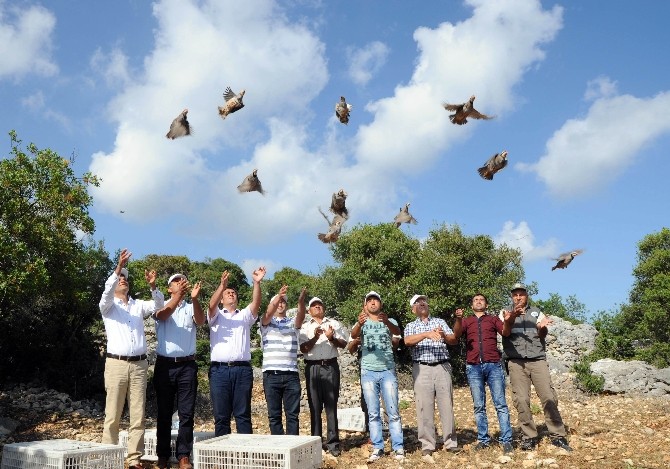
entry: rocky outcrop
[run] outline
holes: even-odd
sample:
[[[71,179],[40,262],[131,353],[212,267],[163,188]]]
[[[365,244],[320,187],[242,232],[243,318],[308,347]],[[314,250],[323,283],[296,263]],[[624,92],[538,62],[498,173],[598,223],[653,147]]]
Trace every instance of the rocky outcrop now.
[[[571,370],[572,366],[580,360],[582,356],[593,351],[597,332],[594,326],[586,323],[575,325],[556,316],[549,316],[554,322],[549,327],[549,331],[546,338],[547,352],[547,359],[551,369],[561,372],[566,372]]]
[[[670,397],[670,368],[658,369],[642,361],[620,361],[609,359],[602,359],[591,364],[590,369],[593,374],[604,378],[604,391],[609,393],[635,395],[663,396]]]

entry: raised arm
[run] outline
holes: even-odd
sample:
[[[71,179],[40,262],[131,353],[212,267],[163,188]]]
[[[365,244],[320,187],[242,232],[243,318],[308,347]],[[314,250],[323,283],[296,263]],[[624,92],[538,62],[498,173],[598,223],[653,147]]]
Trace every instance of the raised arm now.
[[[216,290],[212,295],[210,299],[208,312],[209,318],[213,318],[218,310],[218,306],[221,300],[223,293],[227,287],[228,283],[229,274],[227,270],[222,273],[220,283]]]
[[[172,315],[186,295],[188,290],[189,285],[187,281],[183,278],[178,281],[179,290],[178,293],[174,296],[161,308],[155,312],[154,317],[159,320],[163,321],[168,319]]]
[[[307,287],[302,287],[298,300],[298,309],[297,314],[295,320],[295,325],[296,329],[300,329],[304,321],[306,315],[306,311],[305,300],[307,291]]]
[[[199,295],[201,288],[201,283],[199,280],[193,287],[191,291],[191,296],[193,308],[194,313],[193,318],[196,325],[202,325],[205,323],[206,319],[204,311],[199,301]]]
[[[250,304],[251,313],[254,318],[257,318],[261,301],[261,292],[260,283],[266,273],[266,268],[263,266],[261,266],[252,273],[253,290],[252,295],[252,301]]]

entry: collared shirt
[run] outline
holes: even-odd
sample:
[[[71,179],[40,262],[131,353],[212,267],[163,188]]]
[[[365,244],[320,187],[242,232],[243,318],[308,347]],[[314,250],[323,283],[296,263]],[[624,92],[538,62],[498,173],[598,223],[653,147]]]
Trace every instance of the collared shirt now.
[[[259,328],[259,332],[262,340],[263,358],[262,371],[272,370],[293,371],[298,371],[297,360],[299,331],[295,326],[295,317],[288,317],[280,318],[273,316],[267,326],[261,324]]]
[[[107,353],[125,356],[138,356],[147,352],[143,320],[164,306],[164,297],[161,291],[157,289],[151,291],[152,301],[137,300],[129,298],[127,305],[120,299],[113,296],[118,283],[119,278],[114,271],[105,283],[105,287],[99,303],[99,308],[102,314],[107,338]]]
[[[443,341],[435,341],[431,339],[425,338],[411,348],[413,361],[433,363],[449,359],[449,354],[447,344]],[[447,334],[453,334],[452,330],[443,319],[428,316],[425,322],[420,318],[406,325],[404,332],[405,339],[409,336],[431,331],[439,327]]]
[[[315,334],[315,329],[319,326],[331,326],[334,330],[334,337],[339,339],[346,340],[342,330],[341,324],[335,319],[324,317],[320,325],[313,317],[308,322],[304,323],[300,331],[299,340],[300,345],[312,339]],[[329,341],[325,334],[321,335],[312,349],[303,356],[307,360],[325,360],[338,357],[339,353],[337,347]]]
[[[498,334],[502,334],[503,326],[503,322],[497,317],[486,313],[480,317],[472,316],[462,319],[462,329],[466,337],[466,363],[473,364],[499,362],[501,358],[501,353],[498,348],[497,342],[498,338]]]
[[[183,300],[166,320],[162,320],[155,318],[155,323],[157,339],[157,346],[156,351],[157,355],[169,357],[184,357],[196,354],[196,325],[194,321],[194,310],[193,305]]]
[[[250,329],[257,317],[253,315],[249,304],[249,306],[241,310],[237,309],[231,313],[226,309],[217,309],[214,316],[210,318],[208,314],[208,322],[210,329],[210,343],[211,361],[229,362],[230,361],[250,361],[251,357],[250,344]]]

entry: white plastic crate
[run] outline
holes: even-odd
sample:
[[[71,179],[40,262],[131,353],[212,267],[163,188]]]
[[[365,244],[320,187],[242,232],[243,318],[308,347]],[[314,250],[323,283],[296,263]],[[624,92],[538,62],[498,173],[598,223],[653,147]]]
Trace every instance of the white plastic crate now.
[[[352,408],[343,408],[337,410],[338,418],[338,430],[355,431],[361,432],[365,431],[365,415],[360,407],[354,407]]]
[[[144,439],[145,439],[143,460],[157,461],[158,457],[156,451],[157,438],[156,435],[156,429],[146,429]],[[177,462],[176,455],[176,441],[178,434],[178,430],[171,430],[171,462]],[[194,431],[193,433],[194,443],[206,439],[213,438],[215,434],[213,431],[207,432],[198,432]],[[127,455],[128,437],[128,431],[119,431],[119,444],[124,447],[125,455]]]
[[[199,469],[263,469],[267,468],[280,469],[311,469],[321,467],[322,459],[321,438],[316,436],[272,435],[238,434],[231,434],[199,442],[194,444],[194,465]]]
[[[124,449],[118,445],[106,444],[63,439],[15,443],[5,445],[2,452],[1,469],[124,469]]]

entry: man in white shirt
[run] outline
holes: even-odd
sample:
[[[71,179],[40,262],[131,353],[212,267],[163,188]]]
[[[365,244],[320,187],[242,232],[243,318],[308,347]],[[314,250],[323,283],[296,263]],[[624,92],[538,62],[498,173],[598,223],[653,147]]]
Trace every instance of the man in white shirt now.
[[[164,306],[164,295],[155,287],[156,271],[145,271],[145,278],[151,287],[152,301],[135,300],[129,296],[128,272],[125,267],[132,253],[123,248],[115,270],[107,280],[99,305],[103,320],[107,337],[107,348],[104,377],[106,393],[105,418],[102,442],[117,445],[119,437],[119,424],[127,395],[130,418],[128,433],[128,453],[127,458],[129,469],[138,469],[144,467],[139,463],[144,450],[145,404],[148,362],[146,354],[147,350],[144,328],[144,319],[150,316],[156,311]]]
[[[250,334],[251,325],[257,320],[261,299],[260,283],[266,272],[265,267],[260,267],[252,273],[253,290],[251,303],[244,309],[238,309],[238,292],[233,288],[228,286],[228,271],[223,271],[220,284],[210,299],[208,314],[208,324],[210,328],[210,341],[211,361],[209,373],[210,389],[215,425],[215,437],[231,434],[231,417],[235,418],[237,434],[252,434],[251,411],[251,398],[253,383],[253,373],[251,365]],[[223,303],[223,308],[219,309],[219,303]]]

